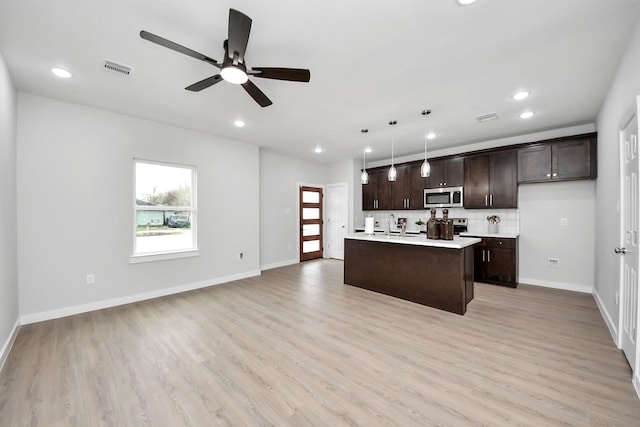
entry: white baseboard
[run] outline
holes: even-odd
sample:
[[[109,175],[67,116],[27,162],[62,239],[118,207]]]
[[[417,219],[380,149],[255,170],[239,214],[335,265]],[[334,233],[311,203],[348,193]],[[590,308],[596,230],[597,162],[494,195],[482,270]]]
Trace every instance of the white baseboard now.
[[[250,271],[243,273],[204,281],[167,288],[149,292],[94,302],[86,304],[62,308],[44,312],[25,315],[21,316],[21,324],[29,324],[68,316],[107,308],[151,299],[203,288],[233,281],[261,275],[261,271]]]
[[[593,293],[593,287],[584,285],[575,284],[559,282],[542,281],[538,279],[522,277],[519,277],[518,282],[519,283],[530,285],[545,287],[563,290],[573,291],[585,293]]]
[[[637,394],[640,399],[640,377],[636,374],[634,374],[632,381],[632,383]]]
[[[281,262],[264,265],[260,267],[262,271],[268,270],[270,269],[282,267],[299,263],[300,262],[296,259],[291,259],[293,260],[289,260]]]
[[[593,296],[596,303],[608,329],[612,337],[614,342],[619,349],[620,345],[618,342],[618,330],[616,326],[616,322],[614,322],[610,315],[597,291],[594,288],[593,292]]]
[[[18,318],[15,323],[13,329],[11,333],[5,342],[0,353],[0,370],[1,372],[8,357],[8,355],[14,343],[18,333],[20,326],[20,318]]]

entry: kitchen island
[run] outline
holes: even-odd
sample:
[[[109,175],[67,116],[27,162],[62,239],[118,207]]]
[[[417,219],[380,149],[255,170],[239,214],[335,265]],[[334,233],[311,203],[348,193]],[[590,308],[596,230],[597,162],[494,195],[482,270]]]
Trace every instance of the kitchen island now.
[[[389,236],[382,234],[367,235],[363,233],[356,233],[345,236],[344,255],[344,283],[462,315],[466,312],[466,306],[473,298],[473,284],[474,268],[473,245],[482,241],[478,238],[456,236],[453,240],[429,240],[423,235],[402,237],[398,235]]]

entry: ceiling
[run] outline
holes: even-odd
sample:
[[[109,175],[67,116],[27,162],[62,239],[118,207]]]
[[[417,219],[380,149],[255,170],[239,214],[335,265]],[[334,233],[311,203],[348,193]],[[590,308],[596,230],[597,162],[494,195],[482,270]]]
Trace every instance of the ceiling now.
[[[270,151],[319,162],[328,162],[361,157],[365,146],[373,148],[368,160],[389,159],[393,137],[396,157],[423,152],[425,129],[438,134],[429,144],[429,149],[444,149],[487,140],[594,122],[640,12],[639,0],[481,0],[464,8],[452,0],[391,2],[386,0],[265,1],[251,0],[225,1],[116,0],[104,1],[62,0],[0,0],[0,48],[18,90],[185,127],[257,145]],[[260,108],[241,87],[224,82],[197,93],[183,88],[218,72],[215,67],[139,38],[140,29],[149,31],[221,61],[230,6],[254,19],[245,60],[248,66],[310,68],[312,81],[305,83],[251,78],[274,103],[270,107]],[[129,78],[103,70],[104,58],[131,66],[135,69]],[[73,78],[61,81],[49,71],[54,65],[71,71]],[[522,102],[510,98],[518,90],[530,90],[531,96]],[[481,123],[474,117],[495,111],[499,119]],[[525,109],[536,114],[526,121],[518,117]],[[243,129],[232,126],[236,118],[247,122]],[[428,117],[419,113],[427,108],[433,111]],[[399,123],[392,128],[387,124],[391,119]],[[318,145],[324,152],[313,152]]]

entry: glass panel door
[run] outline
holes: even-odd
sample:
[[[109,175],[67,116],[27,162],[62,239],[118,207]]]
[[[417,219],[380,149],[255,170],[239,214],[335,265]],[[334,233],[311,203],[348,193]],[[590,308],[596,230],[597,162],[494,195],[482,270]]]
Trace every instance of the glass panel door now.
[[[299,201],[300,199],[300,230],[299,234],[300,244],[300,261],[304,261],[323,257],[323,238],[322,227],[323,223],[322,206],[322,188],[310,187],[301,186],[300,189]]]

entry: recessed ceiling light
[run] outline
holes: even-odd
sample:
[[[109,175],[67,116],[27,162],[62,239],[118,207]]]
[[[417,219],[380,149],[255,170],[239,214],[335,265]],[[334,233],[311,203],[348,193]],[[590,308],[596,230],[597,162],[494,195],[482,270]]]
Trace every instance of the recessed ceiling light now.
[[[512,98],[515,100],[523,100],[527,98],[530,94],[530,92],[526,91],[522,91],[515,94],[514,94]]]
[[[532,117],[534,114],[534,113],[530,111],[527,111],[520,114],[520,118],[524,119],[528,119]]]
[[[323,151],[321,147],[316,147],[315,150],[316,153],[321,153]]]
[[[245,126],[245,122],[241,120],[240,121],[239,119],[234,121],[234,125],[237,127],[243,127]]]
[[[372,151],[373,150],[369,147],[366,147],[365,149],[365,153],[371,153]]]
[[[436,136],[436,134],[432,132],[431,132],[426,135],[427,140],[428,139],[431,140],[435,138]]]
[[[72,74],[68,71],[61,68],[57,68],[55,67],[51,69],[51,72],[58,77],[63,78],[68,78],[72,77]]]
[[[457,4],[463,6],[469,5],[474,3],[478,0],[456,0]]]

